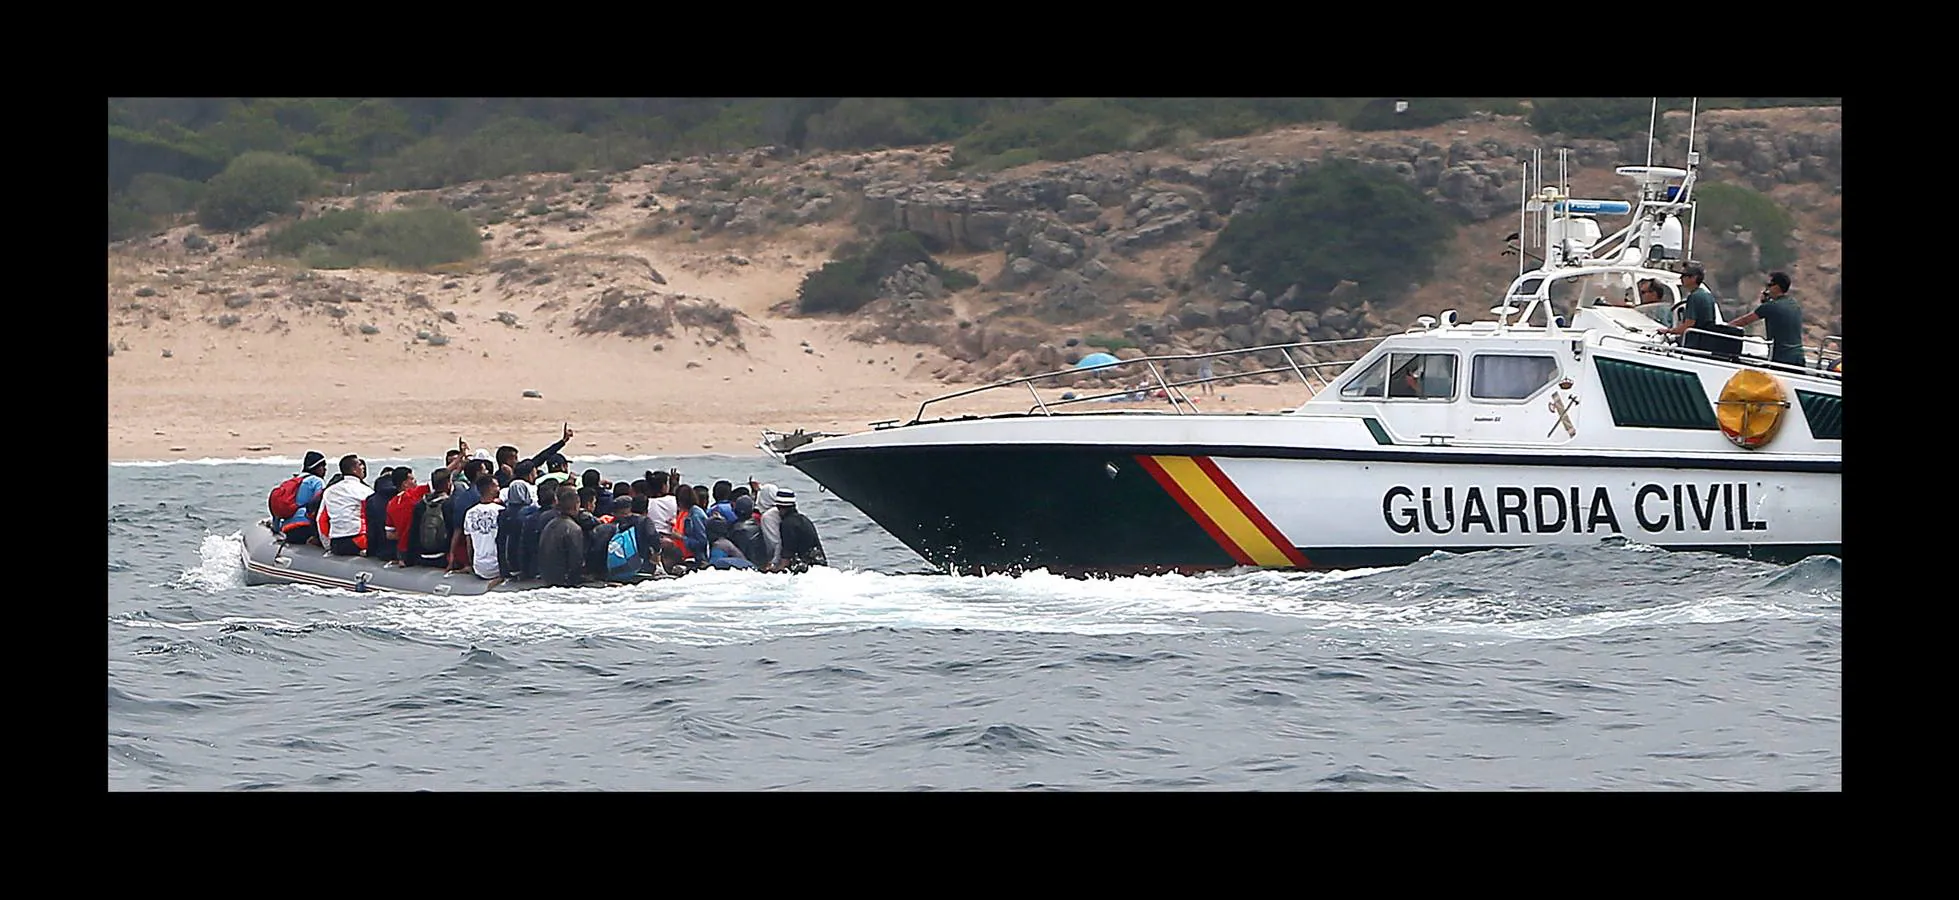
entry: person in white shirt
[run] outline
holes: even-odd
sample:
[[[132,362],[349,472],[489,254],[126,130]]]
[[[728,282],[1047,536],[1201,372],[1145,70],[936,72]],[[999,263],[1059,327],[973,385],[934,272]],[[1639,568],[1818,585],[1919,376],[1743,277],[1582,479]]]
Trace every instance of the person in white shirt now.
[[[363,510],[364,501],[374,491],[364,480],[367,468],[366,463],[356,455],[350,454],[339,460],[339,473],[325,488],[322,495],[322,514],[326,521],[329,552],[335,555],[352,556],[361,554],[365,534]]]
[[[759,488],[757,507],[765,510],[760,517],[760,524],[768,559],[755,561],[759,567],[779,565],[781,561],[781,512],[777,503],[780,488],[773,484],[764,484]]]
[[[498,484],[491,474],[478,475],[475,486],[480,495],[480,501],[464,513],[463,529],[467,553],[473,573],[486,580],[497,580],[500,575],[497,535],[503,506],[499,499]]]
[[[670,470],[665,472],[652,472],[649,479],[650,495],[647,514],[659,534],[668,539],[675,540],[674,523],[678,513],[677,501],[673,494],[677,479],[677,473]]]

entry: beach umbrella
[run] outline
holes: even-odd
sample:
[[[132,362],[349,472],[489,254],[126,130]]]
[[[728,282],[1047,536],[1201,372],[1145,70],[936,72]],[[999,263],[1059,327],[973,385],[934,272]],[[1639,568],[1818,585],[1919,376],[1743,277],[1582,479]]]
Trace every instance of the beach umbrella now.
[[[1110,354],[1102,352],[1096,352],[1083,357],[1076,365],[1077,369],[1094,368],[1110,365],[1120,362],[1118,358]]]

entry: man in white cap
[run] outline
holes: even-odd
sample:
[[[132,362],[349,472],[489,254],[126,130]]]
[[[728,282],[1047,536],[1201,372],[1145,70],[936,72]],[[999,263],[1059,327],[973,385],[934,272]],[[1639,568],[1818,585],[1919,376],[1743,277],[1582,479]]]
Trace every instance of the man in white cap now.
[[[817,532],[812,522],[796,508],[796,495],[792,490],[780,489],[775,494],[775,510],[779,513],[780,521],[779,527],[781,538],[775,562],[778,568],[785,568],[790,571],[801,572],[813,565],[828,565]]]

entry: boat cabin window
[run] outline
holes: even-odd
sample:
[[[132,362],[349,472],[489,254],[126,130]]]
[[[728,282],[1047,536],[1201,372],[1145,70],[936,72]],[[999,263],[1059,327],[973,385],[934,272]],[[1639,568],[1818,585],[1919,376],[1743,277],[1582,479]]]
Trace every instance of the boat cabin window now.
[[[1346,384],[1341,391],[1342,399],[1388,398],[1393,399],[1452,399],[1455,393],[1456,355],[1443,353],[1389,353],[1377,359],[1358,376]]]
[[[1514,400],[1528,398],[1556,379],[1559,371],[1557,362],[1553,357],[1532,355],[1479,354],[1473,357],[1470,396],[1475,399],[1496,400]]]

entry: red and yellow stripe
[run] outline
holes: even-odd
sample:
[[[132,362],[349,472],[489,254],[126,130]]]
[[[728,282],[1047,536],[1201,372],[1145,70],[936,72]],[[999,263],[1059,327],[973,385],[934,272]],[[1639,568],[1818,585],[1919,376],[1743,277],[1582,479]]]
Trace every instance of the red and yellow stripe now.
[[[1310,567],[1309,561],[1248,499],[1209,457],[1137,455],[1136,459],[1152,476],[1239,565],[1270,567]]]

